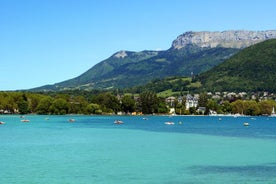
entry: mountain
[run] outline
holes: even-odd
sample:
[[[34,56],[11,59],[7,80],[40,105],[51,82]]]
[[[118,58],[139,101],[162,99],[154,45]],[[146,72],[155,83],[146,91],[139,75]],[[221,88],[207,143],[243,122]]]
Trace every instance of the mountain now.
[[[212,32],[187,32],[177,37],[177,39],[173,41],[172,47],[177,49],[182,48],[188,45],[196,45],[200,47],[208,47],[212,48],[216,47],[233,48],[244,48],[254,44],[268,39],[275,38],[276,38],[276,32],[275,30],[265,31],[248,31],[245,30],[241,31],[234,31]]]
[[[261,91],[276,92],[276,86],[275,82],[276,76],[276,39],[272,39],[254,45],[244,49],[237,54],[227,60],[221,64],[206,72],[199,75],[197,78],[202,84],[204,91],[239,91],[237,92],[245,91],[249,91],[254,92]]]
[[[222,32],[187,32],[177,37],[177,39],[173,41],[170,49],[163,51],[149,51],[145,50],[140,52],[122,51],[117,52],[107,59],[97,64],[86,72],[75,78],[62,82],[33,89],[31,89],[37,91],[46,90],[57,90],[80,89],[106,89],[130,87],[144,84],[154,79],[162,78],[172,76],[189,76],[198,74],[208,70],[219,64],[242,49],[250,45],[272,38],[276,38],[276,31],[226,31]]]

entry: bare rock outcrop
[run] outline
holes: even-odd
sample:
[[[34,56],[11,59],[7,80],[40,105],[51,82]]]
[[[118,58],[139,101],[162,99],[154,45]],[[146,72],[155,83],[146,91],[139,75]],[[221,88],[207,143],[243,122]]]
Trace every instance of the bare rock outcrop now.
[[[264,41],[268,39],[276,38],[276,30],[262,31],[256,31],[236,30],[238,31],[233,31],[213,32],[209,32],[205,31],[201,32],[186,32],[183,34],[177,37],[177,39],[173,41],[172,46],[175,49],[179,49],[184,47],[188,45],[195,45],[201,47],[208,47],[212,48],[216,47],[235,48],[244,48],[254,44],[260,42]]]

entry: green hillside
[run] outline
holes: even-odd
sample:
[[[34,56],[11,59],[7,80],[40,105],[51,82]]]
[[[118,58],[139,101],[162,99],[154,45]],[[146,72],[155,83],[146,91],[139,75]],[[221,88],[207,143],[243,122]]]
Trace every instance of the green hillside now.
[[[249,47],[241,51],[240,52],[221,64],[215,67],[207,72],[200,74],[197,78],[202,84],[203,90],[208,91],[255,91],[263,91],[276,92],[276,82],[275,84],[276,76],[276,39],[272,39],[257,44]]]
[[[144,91],[152,91],[156,93],[160,96],[166,96],[164,97],[175,95],[175,94],[180,95],[200,88],[201,84],[198,82],[194,82],[193,83],[192,78],[186,77],[166,77],[168,78],[160,79],[155,79],[144,85],[132,87],[132,88],[125,89],[126,92],[135,93],[141,93]]]
[[[190,45],[180,49],[174,49],[172,48],[165,51],[149,51],[135,52],[123,51],[116,53],[109,58],[99,63],[78,77],[59,83],[53,85],[49,85],[34,89],[35,91],[48,90],[53,90],[84,89],[88,90],[95,89],[103,89],[126,88],[145,84],[154,79],[160,79],[172,76],[191,76],[191,74],[198,74],[212,68],[239,51],[241,49],[225,48],[218,47],[214,48],[201,48],[194,45]]]

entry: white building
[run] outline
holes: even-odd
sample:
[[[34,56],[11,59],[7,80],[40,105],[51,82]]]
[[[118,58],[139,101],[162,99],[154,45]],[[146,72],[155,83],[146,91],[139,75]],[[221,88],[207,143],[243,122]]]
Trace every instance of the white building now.
[[[188,94],[186,97],[186,104],[185,105],[187,110],[192,107],[197,107],[198,105],[198,98],[191,96],[193,95]]]

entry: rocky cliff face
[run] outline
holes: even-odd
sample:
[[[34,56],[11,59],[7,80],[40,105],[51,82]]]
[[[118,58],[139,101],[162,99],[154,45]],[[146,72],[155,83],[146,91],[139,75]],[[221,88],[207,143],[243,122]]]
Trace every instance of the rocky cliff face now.
[[[212,32],[187,32],[177,37],[177,39],[173,41],[172,46],[172,48],[177,49],[183,48],[184,47],[188,45],[196,45],[200,47],[208,47],[212,48],[216,47],[233,48],[238,48],[238,49],[247,47],[256,43],[266,40],[274,38],[276,38],[276,30],[264,31],[247,31],[241,30],[239,31],[234,31]]]

